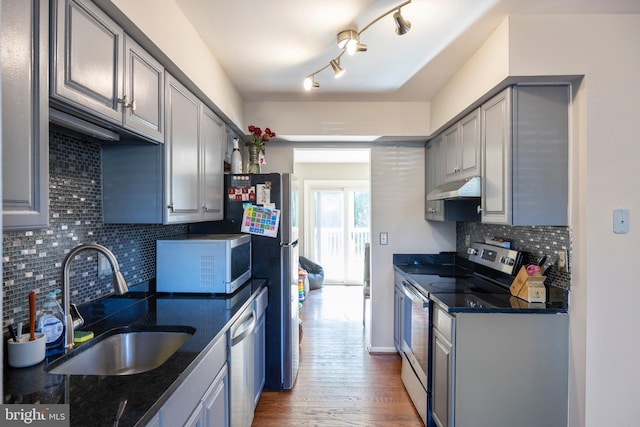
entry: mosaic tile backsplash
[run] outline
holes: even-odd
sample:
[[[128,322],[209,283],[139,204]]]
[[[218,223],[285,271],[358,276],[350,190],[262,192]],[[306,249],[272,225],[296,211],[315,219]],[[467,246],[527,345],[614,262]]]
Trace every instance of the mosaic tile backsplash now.
[[[512,242],[512,248],[517,250],[526,252],[523,264],[537,263],[544,255],[548,256],[543,268],[553,265],[547,274],[546,284],[565,289],[570,289],[571,242],[569,227],[533,226],[519,226],[497,225],[469,222],[458,222],[456,228],[456,251],[461,255],[466,257],[466,236],[470,236],[470,242],[484,242],[485,238],[494,237],[499,237]],[[557,270],[558,251],[566,250],[568,254],[569,273],[562,273]]]
[[[121,271],[130,286],[155,278],[155,243],[157,239],[187,232],[187,225],[124,225],[103,224],[102,219],[101,149],[99,144],[75,138],[52,130],[50,134],[50,219],[48,229],[3,233],[3,326],[10,322],[28,322],[28,293],[32,290],[36,291],[36,306],[39,314],[47,293],[62,286],[62,262],[69,250],[80,243],[93,242],[104,245],[112,251],[118,260]],[[91,301],[112,293],[111,274],[99,278],[97,251],[83,251],[71,262],[71,302],[79,304]]]

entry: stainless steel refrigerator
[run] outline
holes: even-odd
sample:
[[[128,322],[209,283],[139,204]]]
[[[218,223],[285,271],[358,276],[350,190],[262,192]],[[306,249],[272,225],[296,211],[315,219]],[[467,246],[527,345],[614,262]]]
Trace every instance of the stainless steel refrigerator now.
[[[266,315],[266,367],[265,390],[284,390],[293,388],[298,371],[299,355],[298,266],[298,194],[297,179],[293,174],[225,174],[225,215],[224,220],[189,225],[189,233],[240,233],[245,203],[251,203],[280,210],[279,224],[275,238],[252,233],[252,278],[265,278],[268,282],[269,294]]]

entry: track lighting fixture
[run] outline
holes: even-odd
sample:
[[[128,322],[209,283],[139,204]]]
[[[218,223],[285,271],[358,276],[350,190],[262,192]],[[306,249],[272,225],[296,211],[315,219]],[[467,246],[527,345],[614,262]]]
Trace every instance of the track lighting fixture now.
[[[411,0],[407,0],[382,14],[365,26],[362,30],[358,31],[352,29],[340,31],[337,35],[337,42],[338,48],[342,50],[339,55],[323,67],[307,76],[304,81],[304,89],[309,90],[312,88],[317,88],[321,85],[314,80],[315,75],[326,69],[330,66],[333,70],[335,79],[341,77],[345,71],[340,65],[340,58],[345,52],[352,56],[357,52],[362,52],[367,51],[367,45],[360,42],[360,35],[375,23],[393,12],[393,17],[396,27],[395,31],[397,35],[404,35],[411,29],[411,23],[403,18],[401,14],[401,7],[405,6],[411,2]]]

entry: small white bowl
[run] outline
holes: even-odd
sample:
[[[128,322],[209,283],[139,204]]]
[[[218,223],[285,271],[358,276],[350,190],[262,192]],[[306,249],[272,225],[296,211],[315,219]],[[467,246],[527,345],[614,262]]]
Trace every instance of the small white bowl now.
[[[29,341],[29,334],[25,334],[15,343],[12,338],[7,341],[8,361],[9,365],[13,367],[19,368],[31,366],[39,363],[45,359],[46,340],[43,333],[36,333],[35,335],[36,339],[33,341]]]

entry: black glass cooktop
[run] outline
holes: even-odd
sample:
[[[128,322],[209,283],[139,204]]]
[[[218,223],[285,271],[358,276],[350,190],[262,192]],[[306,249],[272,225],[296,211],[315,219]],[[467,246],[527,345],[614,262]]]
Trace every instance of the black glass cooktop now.
[[[466,294],[470,293],[493,294],[499,294],[508,293],[508,289],[502,287],[475,276],[467,275],[463,275],[456,277],[449,277],[440,275],[422,274],[414,274],[410,277],[428,293],[453,293]]]

